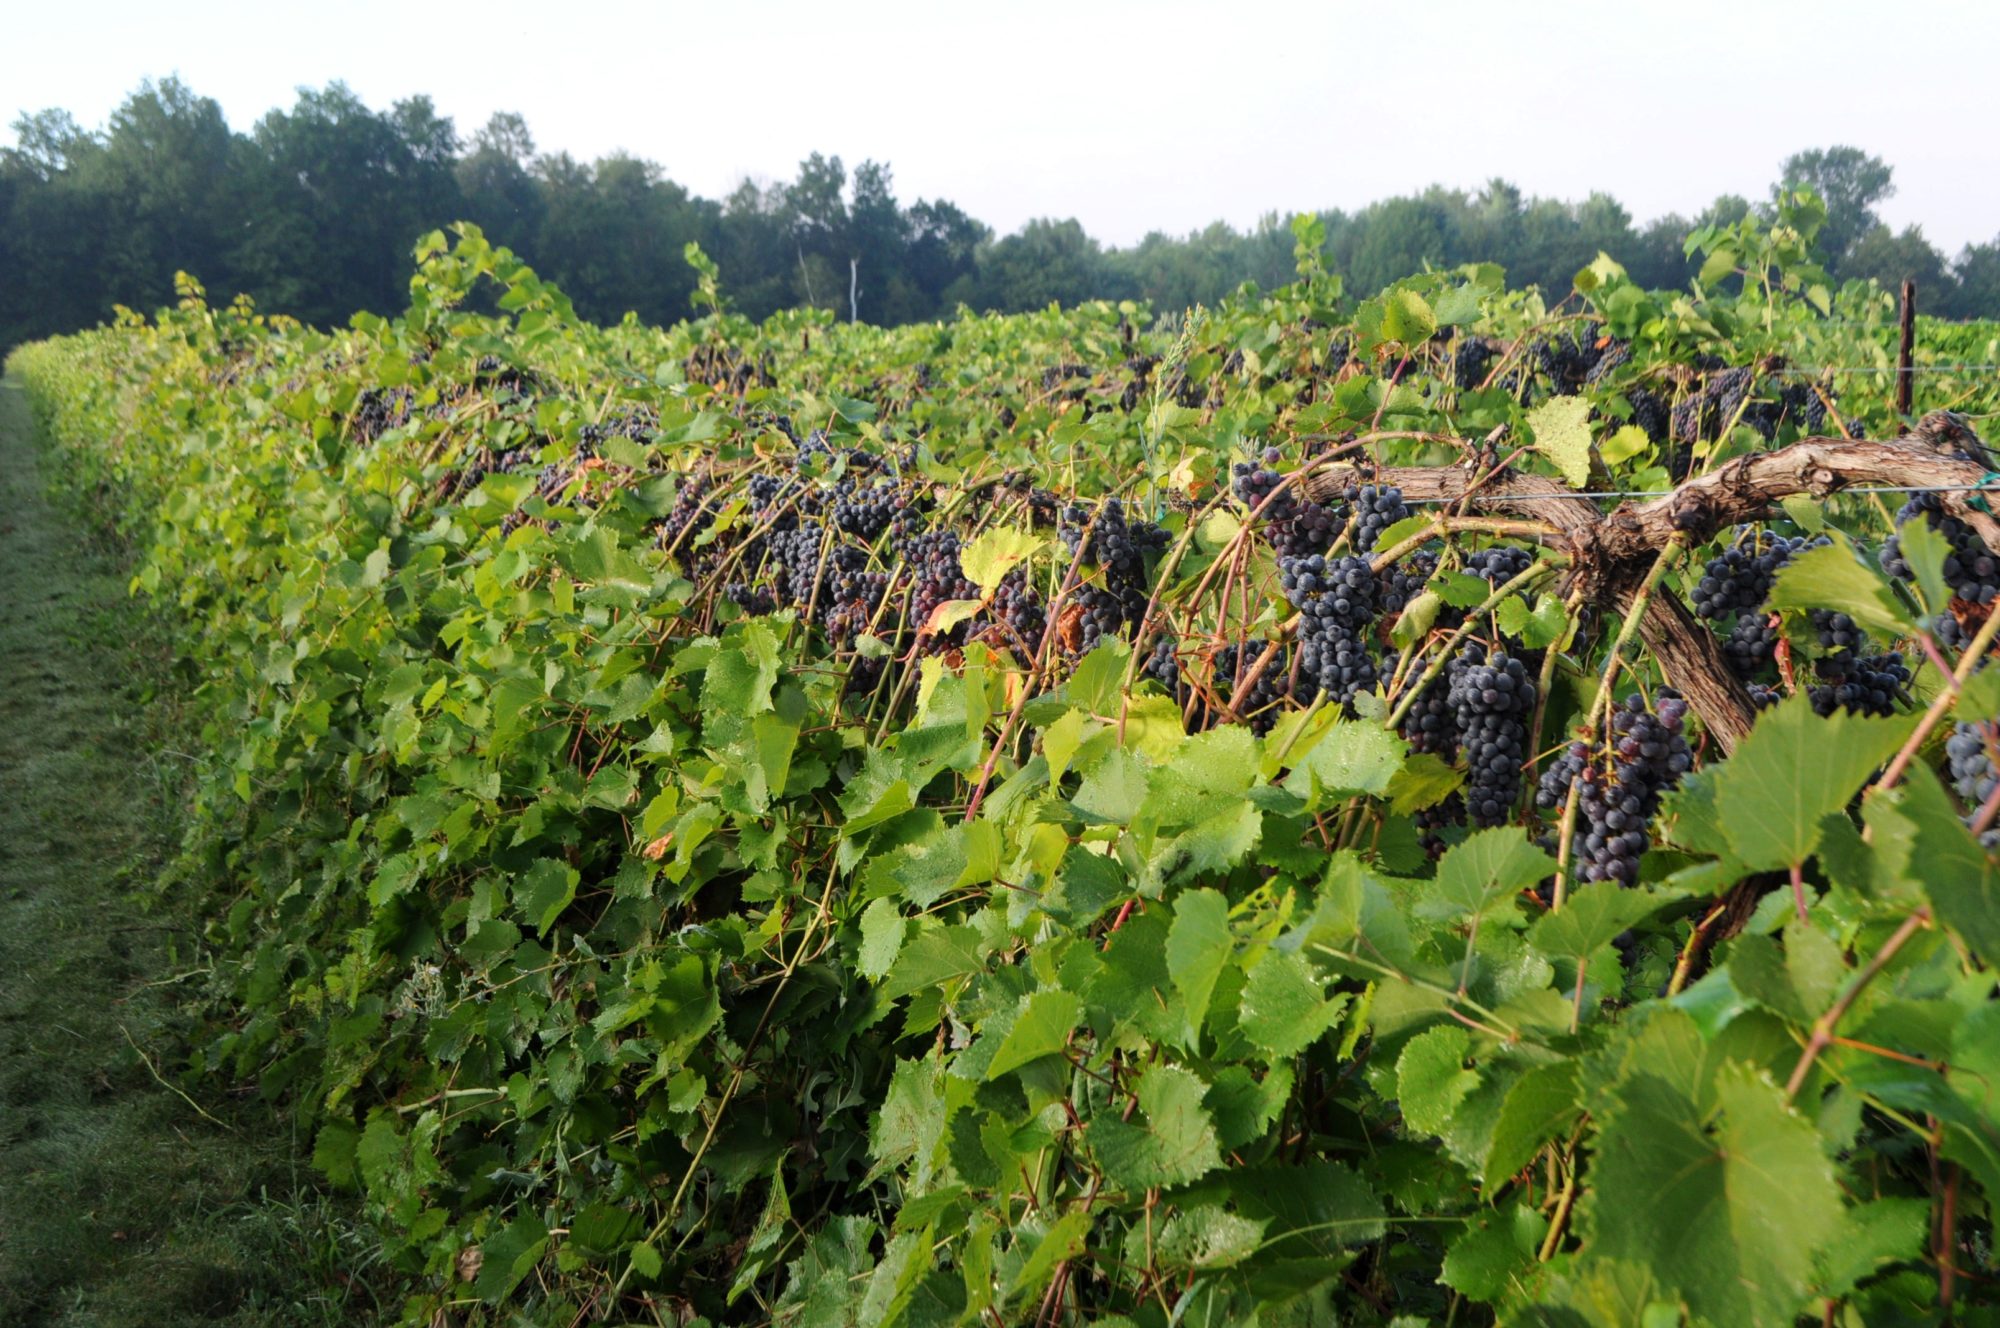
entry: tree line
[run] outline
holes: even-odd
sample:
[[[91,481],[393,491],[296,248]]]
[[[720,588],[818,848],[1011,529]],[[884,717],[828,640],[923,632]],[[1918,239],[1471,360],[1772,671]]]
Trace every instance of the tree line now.
[[[173,79],[141,85],[97,131],[59,109],[21,116],[15,146],[0,152],[0,347],[101,322],[115,303],[145,309],[169,301],[174,270],[193,271],[215,292],[248,292],[260,306],[324,325],[343,323],[354,310],[393,311],[404,306],[410,249],[418,234],[457,219],[471,219],[559,283],[586,317],[672,322],[688,315],[696,277],[682,256],[693,240],[719,262],[732,303],[752,317],[802,304],[885,325],[949,316],[959,306],[1006,312],[1096,298],[1143,300],[1160,310],[1213,301],[1245,281],[1277,285],[1294,273],[1293,233],[1276,211],[1242,231],[1222,222],[1180,237],[1156,232],[1127,249],[1102,245],[1075,220],[1038,219],[1003,237],[947,199],[900,201],[889,164],[812,154],[788,182],[745,182],[720,200],[696,196],[651,162],[622,152],[587,163],[564,152],[541,152],[521,115],[498,113],[468,138],[424,96],[374,110],[341,83],[301,91],[293,107],[270,111],[245,134],[232,129],[215,102]],[[1734,221],[1769,204],[1725,195],[1694,216],[1670,214],[1640,226],[1614,197],[1598,192],[1579,202],[1534,198],[1498,178],[1475,191],[1444,188],[1321,214],[1329,265],[1364,293],[1428,265],[1496,261],[1517,281],[1564,293],[1577,269],[1607,251],[1647,286],[1681,286],[1694,274],[1681,242],[1693,226]],[[1919,282],[1925,311],[1951,317],[2000,316],[2000,236],[1948,258],[1914,226],[1896,233],[1875,210],[1894,191],[1892,167],[1852,147],[1802,151],[1784,162],[1771,191],[1809,185],[1829,207],[1820,243],[1836,277]]]

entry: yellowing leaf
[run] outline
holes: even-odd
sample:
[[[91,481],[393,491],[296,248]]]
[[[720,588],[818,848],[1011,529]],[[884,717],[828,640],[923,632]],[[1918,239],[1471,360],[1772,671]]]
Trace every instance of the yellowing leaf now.
[[[1547,401],[1527,412],[1526,422],[1533,435],[1531,448],[1550,459],[1571,487],[1581,489],[1587,484],[1590,472],[1591,442],[1588,420],[1591,406],[1585,398],[1564,396]]]

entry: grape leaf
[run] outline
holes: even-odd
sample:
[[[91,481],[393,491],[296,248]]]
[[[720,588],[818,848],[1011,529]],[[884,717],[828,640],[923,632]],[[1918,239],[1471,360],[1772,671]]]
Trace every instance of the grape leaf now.
[[[1901,743],[1915,721],[1913,716],[1882,718],[1858,716],[1839,711],[1824,719],[1813,715],[1808,698],[1801,693],[1765,712],[1716,777],[1715,807],[1725,835],[1745,865],[1757,869],[1783,869],[1808,860],[1820,842],[1822,818],[1845,807],[1849,799]]]
[[[1583,397],[1563,396],[1550,399],[1526,413],[1526,423],[1533,436],[1531,447],[1551,460],[1571,488],[1583,489],[1589,480],[1591,460],[1591,438],[1588,420],[1592,408],[1590,402]]]
[[[1041,1057],[1061,1051],[1082,1015],[1083,1003],[1079,996],[1059,988],[1043,988],[1022,998],[1012,1026],[996,1050],[986,1069],[985,1078],[991,1080]]]
[[[1717,1111],[1707,1115],[1682,1088],[1640,1067],[1607,1096],[1590,1170],[1590,1187],[1581,1211],[1586,1236],[1581,1265],[1617,1261],[1648,1269],[1660,1286],[1675,1290],[1699,1319],[1749,1328],[1790,1328],[1802,1308],[1814,1274],[1816,1256],[1841,1230],[1841,1192],[1813,1125],[1786,1104],[1778,1087],[1764,1074],[1732,1061],[1714,1076]]]
[[[1175,913],[1166,944],[1166,960],[1170,975],[1183,1000],[1188,1023],[1187,1043],[1191,1048],[1197,1043],[1216,981],[1233,953],[1233,940],[1229,927],[1227,902],[1219,892],[1205,888],[1182,893],[1175,902]]]
[[[1396,1064],[1398,1104],[1409,1127],[1424,1134],[1438,1134],[1449,1124],[1452,1112],[1481,1082],[1478,1073],[1463,1067],[1470,1044],[1468,1032],[1454,1025],[1442,1025],[1415,1037],[1404,1048]]]
[[[1483,1169],[1483,1183],[1489,1191],[1495,1190],[1511,1176],[1529,1164],[1545,1143],[1570,1126],[1581,1111],[1577,1101],[1577,1064],[1565,1061],[1537,1067],[1513,1083],[1503,1101]]]
[[[1238,1022],[1242,1032],[1275,1061],[1287,1061],[1318,1039],[1338,1018],[1346,1004],[1346,996],[1328,1000],[1308,961],[1300,954],[1271,951],[1252,969],[1242,992]]]
[[[1527,934],[1530,944],[1547,956],[1570,958],[1585,964],[1594,953],[1626,930],[1662,908],[1683,898],[1678,892],[1630,888],[1614,882],[1598,882],[1583,886],[1570,896],[1561,911],[1546,914],[1535,922]]]
[[[1135,1090],[1144,1121],[1143,1126],[1120,1118],[1116,1106],[1106,1109],[1092,1119],[1086,1131],[1108,1180],[1129,1191],[1184,1184],[1200,1178],[1222,1162],[1212,1120],[1201,1103],[1208,1086],[1192,1071],[1175,1066],[1157,1065],[1146,1071]]]
[[[1439,865],[1434,898],[1448,917],[1469,917],[1489,911],[1512,912],[1514,896],[1553,875],[1557,864],[1548,854],[1528,841],[1525,832],[1517,826],[1504,826],[1478,831],[1448,851]]]
[[[1046,542],[1023,529],[994,527],[982,532],[960,551],[960,564],[963,574],[990,597],[1011,570],[1042,549]]]
[[[1885,580],[1872,568],[1864,564],[1846,543],[1834,543],[1796,553],[1778,572],[1765,604],[1771,610],[1827,608],[1846,614],[1862,626],[1892,639],[1912,633],[1915,627]]]
[[[1989,959],[2000,954],[2000,873],[1982,846],[1964,827],[1937,777],[1924,765],[1913,763],[1901,784],[1887,793],[1868,798],[1863,814],[1876,835],[1875,845],[1890,886],[1902,883],[1919,885],[1934,906],[1939,920],[1965,937],[1975,951]]]

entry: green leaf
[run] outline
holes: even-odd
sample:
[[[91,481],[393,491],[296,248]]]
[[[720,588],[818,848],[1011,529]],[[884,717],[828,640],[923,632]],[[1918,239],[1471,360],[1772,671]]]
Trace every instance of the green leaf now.
[[[1547,1227],[1547,1219],[1531,1207],[1511,1205],[1503,1210],[1481,1214],[1450,1242],[1442,1264],[1439,1280],[1474,1300],[1491,1302],[1500,1300],[1511,1286],[1519,1285],[1534,1265],[1539,1242]]]
[[[1275,1062],[1289,1061],[1332,1027],[1347,1003],[1345,997],[1329,1001],[1306,958],[1295,952],[1269,951],[1250,973],[1242,992],[1238,1023],[1243,1033]]]
[[[1583,885],[1569,897],[1561,911],[1548,913],[1534,923],[1528,934],[1530,944],[1547,956],[1571,958],[1586,964],[1592,955],[1637,923],[1684,896],[1676,892],[1627,887],[1615,882],[1600,882]]]
[[[1420,1034],[1405,1045],[1396,1066],[1398,1104],[1410,1129],[1425,1134],[1439,1134],[1447,1127],[1456,1108],[1480,1083],[1479,1074],[1463,1066],[1471,1043],[1466,1030],[1454,1025],[1441,1025]]]
[[[1578,1065],[1570,1060],[1537,1067],[1519,1078],[1507,1089],[1483,1167],[1483,1184],[1489,1192],[1497,1190],[1507,1179],[1527,1166],[1546,1143],[1571,1126],[1581,1112],[1577,1102]]]
[[[1551,460],[1571,488],[1583,489],[1588,483],[1591,464],[1591,437],[1588,421],[1592,406],[1586,398],[1565,396],[1552,398],[1526,413],[1526,424],[1533,434],[1531,448]]]
[[[1554,875],[1556,860],[1528,841],[1524,830],[1516,826],[1500,826],[1477,832],[1447,852],[1439,865],[1435,890],[1439,901],[1463,916],[1481,915],[1497,904],[1511,910],[1515,896]]]
[[[1795,554],[1777,574],[1766,603],[1771,610],[1826,608],[1845,613],[1864,627],[1890,638],[1905,636],[1916,629],[1886,581],[1874,569],[1863,563],[1843,541]]]
[[[1911,520],[1898,527],[1898,541],[1903,558],[1908,563],[1921,591],[1926,612],[1943,613],[1953,595],[1944,578],[1944,563],[1952,551],[1949,542],[1926,520]]]
[[[1938,920],[1964,937],[1974,951],[1991,963],[2000,953],[2000,872],[1981,844],[1966,830],[1936,776],[1922,764],[1913,764],[1898,787],[1867,799],[1863,815],[1876,833],[1875,847],[1892,889],[1900,883],[1919,888],[1934,906]]]
[[[1427,301],[1420,295],[1408,288],[1387,292],[1383,298],[1381,334],[1385,339],[1398,342],[1407,347],[1412,347],[1427,341],[1437,330],[1438,320]]]
[[[1227,901],[1216,891],[1205,888],[1187,892],[1176,898],[1174,918],[1168,934],[1165,953],[1169,973],[1182,998],[1189,1025],[1187,1044],[1192,1048],[1198,1040],[1216,982],[1233,954],[1233,939],[1230,932]]]
[[[1643,429],[1635,425],[1625,425],[1618,429],[1600,445],[1600,454],[1607,466],[1616,466],[1652,451],[1653,443]]]
[[[1156,1245],[1157,1254],[1167,1267],[1182,1269],[1226,1268],[1240,1264],[1259,1251],[1269,1220],[1251,1220],[1212,1205],[1180,1211],[1161,1230]]]
[[[1023,529],[993,527],[982,532],[960,551],[960,562],[962,574],[990,596],[1009,572],[1042,549],[1046,542]]]
[[[907,942],[880,990],[884,1000],[894,1000],[918,990],[943,984],[955,979],[983,971],[984,963],[976,947],[977,938],[970,927],[948,928],[925,925],[920,927],[914,940]]]
[[[1092,1117],[1086,1132],[1106,1177],[1114,1184],[1134,1193],[1156,1186],[1190,1184],[1222,1163],[1213,1123],[1201,1102],[1208,1087],[1193,1071],[1170,1065],[1156,1065],[1146,1071],[1135,1089],[1144,1125],[1121,1119],[1115,1105]]]
[[[1045,988],[1022,997],[1013,1023],[988,1065],[984,1078],[991,1080],[1047,1055],[1061,1051],[1083,1014],[1083,1000],[1073,993],[1059,988]]]
[[[878,980],[888,973],[901,949],[906,932],[906,923],[895,903],[887,898],[878,898],[864,911],[860,922],[861,942],[856,954],[855,968],[865,979]]]
[[[1781,869],[1807,861],[1820,843],[1822,818],[1843,808],[1856,791],[1901,744],[1915,717],[1868,718],[1839,711],[1824,719],[1813,715],[1808,698],[1801,693],[1766,711],[1717,776],[1715,805],[1726,837],[1742,862],[1755,869]]]
[[[532,1212],[526,1212],[496,1234],[488,1238],[481,1247],[481,1263],[475,1289],[480,1297],[491,1304],[509,1296],[540,1260],[547,1246],[549,1235],[545,1224]]]
[[[1007,1303],[1038,1297],[1048,1285],[1057,1264],[1077,1257],[1084,1250],[1092,1220],[1088,1211],[1081,1209],[1064,1214],[1043,1234],[1031,1253],[1008,1283],[1003,1299]]]
[[[1849,1295],[1861,1281],[1890,1265],[1921,1258],[1929,1225],[1931,1207],[1925,1200],[1910,1198],[1884,1198],[1862,1203],[1844,1213],[1839,1231],[1820,1254],[1815,1294],[1837,1300]]]
[[[1303,756],[1294,754],[1294,769],[1285,782],[1285,787],[1319,806],[1327,799],[1358,795],[1379,795],[1385,792],[1402,764],[1407,745],[1380,724],[1362,721],[1333,722]]]
[[[516,906],[522,917],[535,927],[538,936],[545,936],[574,898],[581,877],[575,869],[560,861],[545,858],[538,861],[515,882],[513,894]]]
[[[1817,1253],[1839,1235],[1843,1198],[1815,1128],[1788,1105],[1768,1077],[1740,1063],[1728,1063],[1714,1077],[1717,1111],[1706,1115],[1683,1088],[1641,1067],[1607,1096],[1582,1209],[1586,1238],[1581,1266],[1615,1261],[1647,1269],[1660,1285],[1683,1297],[1695,1316],[1710,1322],[1757,1328],[1789,1328],[1802,1310],[1813,1278]]]

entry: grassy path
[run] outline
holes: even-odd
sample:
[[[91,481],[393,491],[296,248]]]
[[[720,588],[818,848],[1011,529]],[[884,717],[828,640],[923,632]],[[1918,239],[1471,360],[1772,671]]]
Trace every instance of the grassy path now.
[[[144,884],[166,855],[174,832],[176,774],[158,754],[173,708],[153,698],[150,680],[166,678],[166,655],[125,593],[115,558],[47,500],[21,389],[0,384],[0,1325],[324,1324],[375,1321],[372,1293],[341,1270],[361,1266],[361,1247],[335,1209],[313,1195],[300,1150],[261,1102],[191,1101],[171,1084],[183,1022],[174,997],[194,953],[188,919],[144,904]]]

